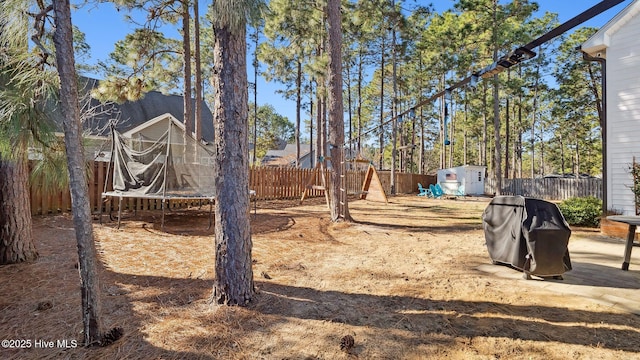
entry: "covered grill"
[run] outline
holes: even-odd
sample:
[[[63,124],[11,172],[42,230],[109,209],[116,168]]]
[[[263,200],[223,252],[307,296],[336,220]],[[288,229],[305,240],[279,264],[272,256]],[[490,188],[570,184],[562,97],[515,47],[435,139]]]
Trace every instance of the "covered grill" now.
[[[544,277],[559,276],[572,269],[568,248],[568,243],[571,231],[557,205],[543,200],[518,196],[496,196],[484,210],[482,217],[486,243],[490,257],[494,263],[508,264],[524,272],[526,276],[533,275]]]

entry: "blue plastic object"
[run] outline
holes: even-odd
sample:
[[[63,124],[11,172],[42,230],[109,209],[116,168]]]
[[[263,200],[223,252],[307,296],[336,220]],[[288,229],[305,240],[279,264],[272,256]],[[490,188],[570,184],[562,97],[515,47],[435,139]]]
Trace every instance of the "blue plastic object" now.
[[[432,193],[434,198],[441,198],[444,194],[444,192],[440,184],[434,184],[436,185],[430,185],[431,194]]]
[[[418,183],[418,187],[419,191],[418,196],[423,196],[432,197],[431,189],[423,187],[421,183]]]

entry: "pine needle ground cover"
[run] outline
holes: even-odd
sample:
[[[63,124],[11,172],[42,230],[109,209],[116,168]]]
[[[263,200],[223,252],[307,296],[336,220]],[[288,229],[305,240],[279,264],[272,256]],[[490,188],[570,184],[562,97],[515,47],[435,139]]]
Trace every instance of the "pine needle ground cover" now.
[[[257,215],[251,212],[253,240],[253,269],[257,296],[248,307],[221,307],[208,304],[212,289],[214,260],[213,229],[208,229],[208,209],[198,208],[168,212],[164,232],[160,231],[160,212],[125,213],[120,230],[113,221],[94,222],[101,267],[102,311],[106,328],[122,327],[123,337],[107,347],[86,348],[74,347],[72,341],[82,339],[77,254],[71,218],[63,215],[35,218],[35,234],[41,258],[35,263],[0,267],[2,294],[0,301],[0,339],[31,339],[30,349],[0,349],[1,359],[439,359],[640,359],[640,317],[579,295],[560,294],[520,278],[504,278],[478,269],[489,264],[480,215],[490,200],[479,198],[440,200],[407,195],[390,198],[389,204],[355,201],[350,204],[355,223],[332,224],[323,198],[309,200],[299,207],[297,202],[259,202]],[[591,239],[606,238],[589,229],[575,229],[569,243]],[[51,341],[68,340],[69,347],[33,348],[33,340]],[[640,291],[640,281],[630,282],[622,290],[611,287],[611,291]],[[613,279],[621,270],[602,267]],[[631,269],[628,275],[640,280],[636,270]]]

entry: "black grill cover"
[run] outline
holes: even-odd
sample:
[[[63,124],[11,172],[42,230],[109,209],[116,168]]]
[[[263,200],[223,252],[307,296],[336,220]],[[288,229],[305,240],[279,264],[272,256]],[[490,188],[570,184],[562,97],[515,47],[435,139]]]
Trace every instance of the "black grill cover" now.
[[[557,205],[543,200],[518,196],[498,196],[493,199],[483,212],[483,225],[488,252],[493,262],[498,263],[508,264],[527,273],[543,277],[560,275],[572,269],[569,253],[567,248],[571,231]]]

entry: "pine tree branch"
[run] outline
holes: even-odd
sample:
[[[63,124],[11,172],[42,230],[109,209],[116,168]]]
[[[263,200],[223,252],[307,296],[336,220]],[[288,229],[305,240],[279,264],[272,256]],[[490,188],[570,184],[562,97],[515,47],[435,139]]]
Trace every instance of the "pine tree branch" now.
[[[41,50],[42,54],[42,58],[38,65],[47,64],[47,60],[50,55],[52,55],[44,46],[41,41],[44,35],[45,31],[45,25],[47,14],[53,10],[53,5],[46,6],[42,0],[37,1],[39,7],[41,11],[38,13],[28,13],[26,14],[34,18],[34,23],[33,27],[35,31],[35,33],[31,38],[35,45]]]

